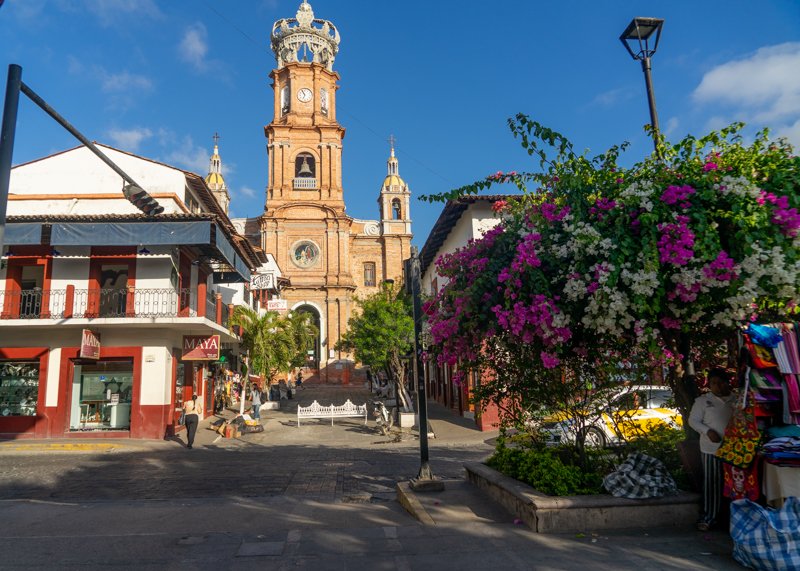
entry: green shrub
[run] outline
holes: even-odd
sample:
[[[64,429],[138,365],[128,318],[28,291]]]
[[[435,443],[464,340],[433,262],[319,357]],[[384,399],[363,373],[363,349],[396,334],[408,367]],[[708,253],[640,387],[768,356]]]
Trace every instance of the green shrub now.
[[[499,439],[496,451],[492,457],[487,461],[487,465],[500,472],[530,485],[540,492],[551,495],[576,495],[602,493],[602,475],[594,471],[584,471],[577,465],[571,462],[571,454],[564,454],[564,450],[539,447],[524,448],[520,447],[506,447],[503,439]],[[566,456],[566,464],[563,457]]]
[[[689,476],[685,471],[677,447],[685,438],[685,434],[683,430],[671,428],[665,425],[660,425],[653,428],[647,433],[641,437],[631,441],[621,450],[626,457],[628,453],[639,452],[658,459],[665,465],[680,489],[686,490],[691,489],[691,481]]]

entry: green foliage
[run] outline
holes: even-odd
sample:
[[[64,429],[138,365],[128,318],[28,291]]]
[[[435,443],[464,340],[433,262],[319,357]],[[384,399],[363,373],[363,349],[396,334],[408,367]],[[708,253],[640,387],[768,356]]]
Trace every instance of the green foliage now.
[[[261,315],[250,307],[237,305],[229,321],[229,327],[242,326],[242,346],[249,353],[250,370],[270,380],[279,373],[284,373],[303,363],[306,347],[317,333],[316,327],[311,324],[310,315],[296,312],[289,316],[283,316],[276,312],[267,312]]]
[[[493,456],[487,461],[487,465],[500,472],[530,485],[542,493],[559,496],[593,494],[602,493],[602,476],[599,472],[600,464],[594,461],[590,469],[582,469],[577,463],[577,459],[568,450],[542,447],[506,446],[505,438],[500,438]],[[601,458],[597,455],[595,460]]]
[[[359,311],[348,321],[348,330],[336,344],[336,350],[352,351],[358,361],[374,370],[384,370],[392,372],[396,379],[403,366],[401,358],[412,350],[414,327],[411,304],[403,291],[386,284],[379,292],[365,298],[356,300]]]
[[[683,466],[677,447],[686,437],[683,430],[671,428],[666,425],[658,425],[650,430],[646,435],[631,441],[621,451],[625,454],[639,452],[655,458],[663,462],[680,489],[687,490],[691,488],[691,481]]]

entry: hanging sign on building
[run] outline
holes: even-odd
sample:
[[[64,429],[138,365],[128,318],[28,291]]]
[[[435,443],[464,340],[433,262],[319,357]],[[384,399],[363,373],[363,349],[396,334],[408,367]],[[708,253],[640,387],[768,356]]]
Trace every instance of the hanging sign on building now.
[[[269,273],[258,274],[251,276],[250,289],[253,290],[273,289],[275,281],[273,272],[267,272]]]
[[[79,357],[89,359],[99,359],[100,355],[101,342],[100,339],[100,334],[89,329],[83,329]]]
[[[267,311],[288,311],[288,301],[284,299],[273,299],[267,301]]]
[[[218,360],[220,356],[220,335],[183,335],[182,360]]]

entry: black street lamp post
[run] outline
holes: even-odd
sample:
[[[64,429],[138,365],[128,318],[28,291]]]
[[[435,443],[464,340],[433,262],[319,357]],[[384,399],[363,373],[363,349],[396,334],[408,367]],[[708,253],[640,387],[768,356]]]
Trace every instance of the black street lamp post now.
[[[663,19],[642,17],[635,17],[620,36],[621,41],[634,60],[640,61],[644,72],[648,99],[654,147],[658,153],[659,127],[655,99],[651,76],[651,57],[656,53],[664,21]],[[650,41],[654,34],[655,37],[651,47]]]

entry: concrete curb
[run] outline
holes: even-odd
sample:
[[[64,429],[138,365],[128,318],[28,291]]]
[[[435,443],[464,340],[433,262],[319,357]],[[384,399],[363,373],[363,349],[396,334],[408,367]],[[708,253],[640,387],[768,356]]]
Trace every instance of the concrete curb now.
[[[410,486],[410,482],[404,481],[396,484],[397,500],[405,510],[424,525],[435,526],[435,521],[425,509]]]
[[[545,495],[524,483],[506,476],[483,464],[468,462],[465,466],[467,479],[538,533],[580,532],[641,527],[690,526],[698,516],[699,494],[684,492],[671,496],[638,500],[619,498],[608,495],[569,496],[561,497]]]

